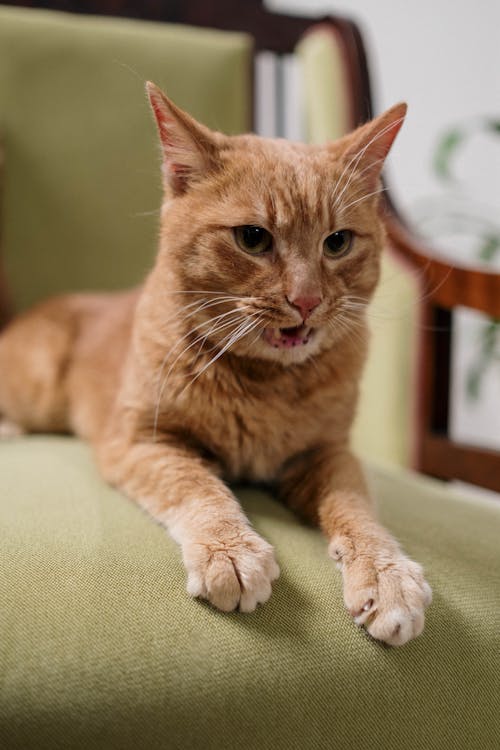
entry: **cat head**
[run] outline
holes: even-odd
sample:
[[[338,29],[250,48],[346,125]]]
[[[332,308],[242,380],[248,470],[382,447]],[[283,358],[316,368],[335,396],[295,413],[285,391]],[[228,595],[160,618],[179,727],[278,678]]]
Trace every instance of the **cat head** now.
[[[198,337],[241,356],[278,361],[286,365],[301,362],[334,345],[344,336],[355,336],[365,307],[376,286],[385,234],[379,213],[381,168],[405,116],[406,104],[400,104],[341,139],[324,145],[308,145],[250,135],[228,136],[211,131],[174,105],[153,83],[146,85],[160,135],[165,196],[162,211],[160,251],[154,274],[166,290],[178,295],[179,313]]]

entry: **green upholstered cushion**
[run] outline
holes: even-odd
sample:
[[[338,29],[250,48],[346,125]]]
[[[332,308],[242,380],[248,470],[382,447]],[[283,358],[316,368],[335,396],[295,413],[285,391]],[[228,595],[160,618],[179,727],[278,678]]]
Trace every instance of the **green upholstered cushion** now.
[[[360,455],[372,461],[409,467],[413,462],[418,387],[416,365],[418,333],[420,322],[418,314],[418,301],[421,296],[416,273],[405,264],[387,247],[382,261],[380,282],[367,313],[371,332],[369,356],[361,382],[361,392],[359,406],[352,433],[353,446]]]
[[[326,544],[319,532],[300,524],[285,508],[259,490],[243,489],[238,493],[257,530],[275,545],[282,572],[269,602],[252,614],[223,614],[187,596],[179,550],[167,534],[130,501],[105,485],[98,475],[88,448],[74,439],[31,437],[0,445],[0,746],[2,750],[170,748],[219,750],[227,748],[304,750],[322,748],[385,750],[497,750],[500,733],[500,597],[500,506],[461,499],[443,485],[402,472],[371,472],[383,519],[412,555],[423,563],[435,593],[424,635],[399,650],[377,644],[354,626],[342,605],[340,575],[326,555]]]
[[[86,17],[53,12],[0,7],[0,137],[4,144],[6,164],[2,211],[2,251],[16,306],[20,309],[52,293],[77,289],[118,289],[139,283],[155,258],[161,182],[157,137],[144,90],[145,80],[154,80],[180,105],[209,126],[232,133],[250,129],[251,39],[247,35],[136,21]]]

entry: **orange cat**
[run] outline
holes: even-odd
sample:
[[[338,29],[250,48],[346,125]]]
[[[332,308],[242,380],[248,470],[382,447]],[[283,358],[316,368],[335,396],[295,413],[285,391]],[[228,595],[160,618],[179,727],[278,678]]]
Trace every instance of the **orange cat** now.
[[[160,250],[155,266],[141,289],[121,294],[70,295],[50,300],[16,319],[0,337],[0,410],[5,422],[25,431],[71,431],[92,442],[104,477],[142,505],[180,544],[187,573],[187,590],[223,610],[251,611],[268,599],[279,572],[272,547],[253,530],[225,481],[262,480],[273,482],[284,502],[320,526],[330,541],[329,552],[342,568],[345,603],[357,623],[364,625],[375,638],[397,646],[420,634],[431,593],[419,565],[408,559],[388,532],[377,523],[359,463],[349,450],[349,437],[368,340],[364,310],[377,284],[384,232],[379,213],[380,169],[405,116],[406,105],[397,106],[337,142],[317,147],[248,135],[231,137],[209,131],[175,106],[151,83],[147,89],[160,132],[165,193],[161,218]]]

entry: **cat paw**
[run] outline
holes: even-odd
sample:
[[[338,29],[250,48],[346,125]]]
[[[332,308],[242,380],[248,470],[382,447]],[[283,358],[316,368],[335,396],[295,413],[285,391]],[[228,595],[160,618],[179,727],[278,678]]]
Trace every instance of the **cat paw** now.
[[[405,556],[398,550],[394,552],[383,551],[372,556],[364,555],[355,556],[348,562],[344,560],[342,540],[333,539],[329,550],[332,557],[338,561],[343,575],[345,604],[357,625],[364,627],[371,636],[392,646],[399,646],[420,635],[423,630],[425,617],[423,613],[432,600],[431,588],[424,578],[421,566]]]
[[[225,612],[238,609],[242,612],[253,612],[258,604],[265,603],[271,595],[272,583],[279,575],[279,568],[276,562],[272,546],[250,529],[229,534],[229,538],[191,543],[183,549],[183,558],[188,573],[187,590],[191,596],[204,598],[217,608]]]
[[[6,440],[22,436],[25,432],[20,426],[15,423],[10,421],[6,418],[0,417],[0,440]]]

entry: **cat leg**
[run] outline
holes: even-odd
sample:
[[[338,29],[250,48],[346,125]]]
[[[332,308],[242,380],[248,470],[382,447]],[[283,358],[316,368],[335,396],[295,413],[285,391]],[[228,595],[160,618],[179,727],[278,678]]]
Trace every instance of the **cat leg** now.
[[[291,506],[319,525],[329,540],[329,553],[342,571],[345,603],[356,624],[363,626],[375,638],[391,645],[402,645],[422,632],[424,624],[424,611],[431,601],[431,590],[424,578],[421,566],[406,556],[390,533],[377,522],[360,465],[353,455],[344,449],[337,449],[333,446],[324,446],[290,461],[283,471],[280,481],[280,492]]]
[[[98,449],[98,459],[105,477],[137,502],[159,523],[167,528],[174,539],[180,546],[187,575],[187,591],[191,596],[204,598],[220,610],[250,612],[259,604],[268,600],[271,594],[271,582],[280,575],[272,547],[252,529],[237,500],[210,465],[191,449],[184,447],[172,436],[170,444],[133,443],[126,448],[121,444],[104,443]]]
[[[5,418],[0,415],[0,440],[7,440],[19,437],[25,434],[25,432],[22,427],[15,423]]]
[[[63,431],[67,429],[67,405],[65,381],[66,370],[74,339],[74,332],[63,300],[51,300],[16,318],[0,335],[0,421],[4,424],[0,431],[1,435],[11,437],[13,433]]]

